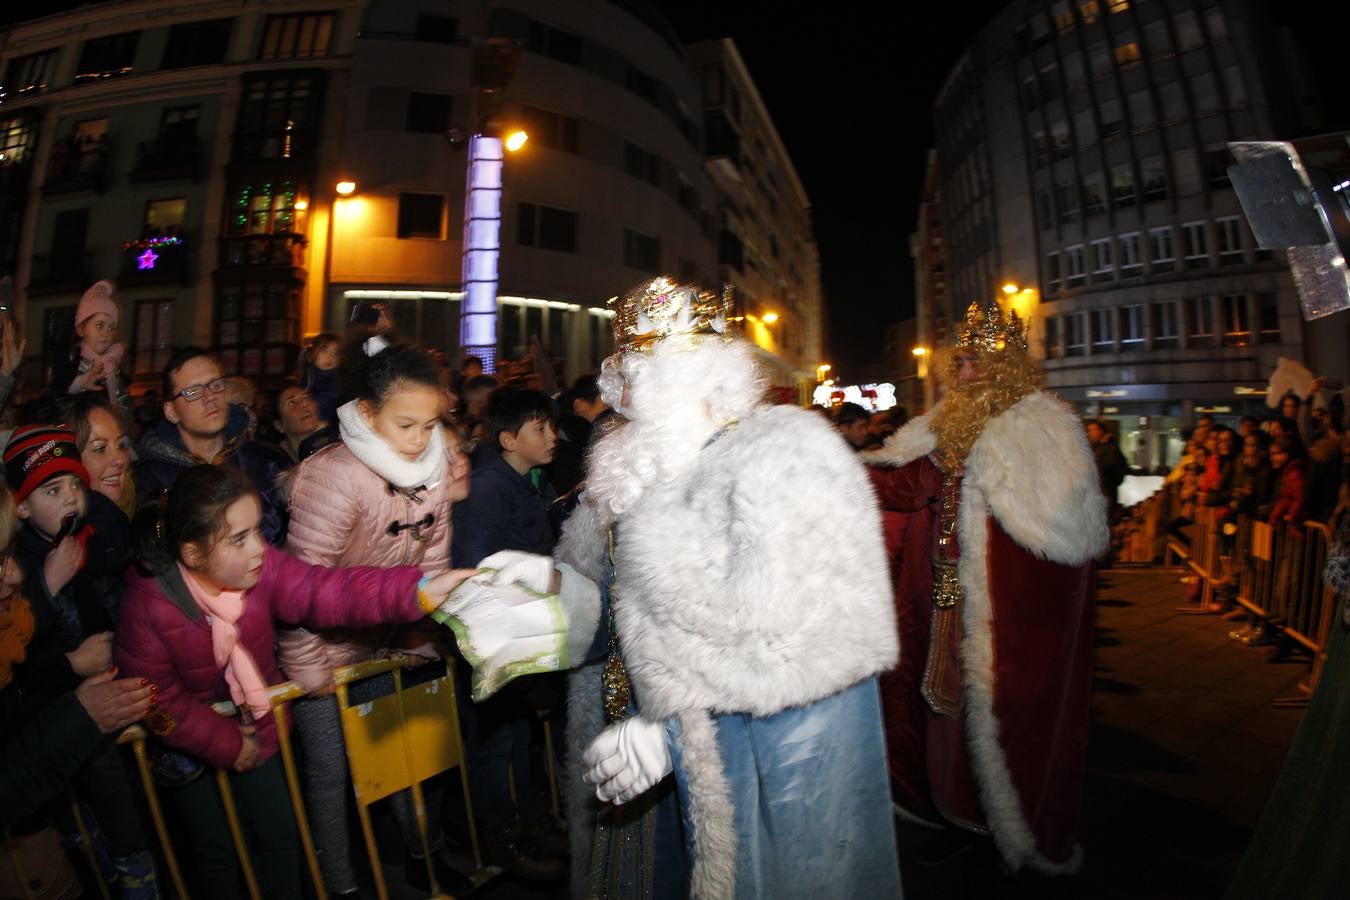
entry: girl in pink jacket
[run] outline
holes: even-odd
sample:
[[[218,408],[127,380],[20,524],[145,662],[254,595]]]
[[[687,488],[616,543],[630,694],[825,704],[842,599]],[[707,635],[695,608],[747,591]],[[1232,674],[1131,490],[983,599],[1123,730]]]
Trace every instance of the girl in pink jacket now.
[[[425,573],[446,568],[450,549],[451,505],[468,494],[468,459],[456,448],[448,447],[440,416],[442,397],[439,371],[422,348],[373,340],[347,348],[339,369],[346,389],[357,398],[337,409],[340,441],[304,460],[291,477],[288,550],[303,561],[329,566],[420,566]],[[332,694],[333,669],[384,653],[389,646],[417,644],[384,628],[354,633],[295,629],[280,633],[280,662],[286,674],[313,694],[295,705],[296,722],[307,760],[304,774],[306,801],[327,888],[335,897],[357,892],[356,876],[348,859],[349,827],[347,816],[348,770],[337,706]],[[405,880],[424,891],[430,887],[424,850],[407,790],[390,799],[405,844]],[[438,792],[428,793],[429,844],[441,889],[467,888],[467,881],[442,859]],[[387,676],[353,686],[354,699],[370,699],[363,691],[389,691]]]
[[[232,770],[231,789],[252,844],[252,855],[264,897],[301,897],[299,842],[281,765],[276,758],[277,734],[266,689],[283,681],[274,653],[274,620],[311,623],[321,627],[363,627],[385,622],[414,622],[433,609],[472,570],[427,576],[418,567],[333,569],[306,564],[268,545],[260,533],[261,504],[250,482],[232,469],[203,465],[185,471],[168,491],[162,512],[154,504],[138,513],[134,535],[141,572],[129,576],[114,639],[114,657],[124,676],[143,677],[157,685],[157,706],[144,722],[167,746],[216,768]],[[236,858],[215,779],[202,776],[164,793],[175,810],[200,883],[193,886],[193,896],[230,898],[243,895]],[[241,713],[228,719],[210,708],[214,701],[232,699]]]

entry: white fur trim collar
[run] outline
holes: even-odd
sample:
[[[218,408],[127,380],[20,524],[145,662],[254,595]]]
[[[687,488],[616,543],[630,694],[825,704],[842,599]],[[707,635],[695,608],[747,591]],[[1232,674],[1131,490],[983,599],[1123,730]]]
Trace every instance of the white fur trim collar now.
[[[443,477],[446,469],[446,455],[441,427],[434,428],[427,445],[416,461],[409,461],[391,449],[387,443],[371,429],[357,409],[357,401],[351,401],[337,408],[340,435],[343,442],[353,454],[379,476],[400,489],[424,487],[429,489],[437,485]]]

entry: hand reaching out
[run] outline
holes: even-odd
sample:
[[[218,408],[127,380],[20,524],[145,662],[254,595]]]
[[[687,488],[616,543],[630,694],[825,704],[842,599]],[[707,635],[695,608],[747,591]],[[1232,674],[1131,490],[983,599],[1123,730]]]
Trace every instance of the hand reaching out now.
[[[152,701],[152,688],[142,680],[131,678],[113,680],[115,672],[109,668],[85,680],[74,692],[77,699],[102,733],[112,734],[141,719]]]
[[[12,320],[5,320],[3,327],[3,335],[0,339],[0,374],[12,376],[22,362],[27,343],[26,339],[18,339],[16,326]]]

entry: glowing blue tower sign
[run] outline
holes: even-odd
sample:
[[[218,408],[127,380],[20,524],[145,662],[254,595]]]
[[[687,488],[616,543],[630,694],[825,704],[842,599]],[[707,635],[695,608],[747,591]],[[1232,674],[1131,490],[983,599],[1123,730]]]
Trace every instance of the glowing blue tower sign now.
[[[503,141],[499,138],[476,134],[469,141],[463,241],[462,274],[463,297],[461,311],[460,345],[464,354],[480,357],[485,374],[494,372],[497,337],[497,299],[500,238],[503,153]]]

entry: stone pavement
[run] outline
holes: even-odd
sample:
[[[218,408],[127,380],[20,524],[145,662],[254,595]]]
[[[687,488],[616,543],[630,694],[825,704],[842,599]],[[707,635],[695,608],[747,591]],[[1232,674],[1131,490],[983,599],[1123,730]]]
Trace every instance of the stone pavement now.
[[[1301,709],[1274,707],[1274,699],[1301,696],[1297,683],[1306,671],[1306,658],[1278,664],[1268,662],[1269,648],[1250,648],[1227,637],[1239,624],[1177,611],[1186,604],[1180,569],[1116,568],[1102,573],[1096,639],[1097,653],[1083,842],[1086,855],[1082,874],[1072,878],[981,878],[967,873],[963,888],[934,891],[907,883],[907,900],[926,900],[931,897],[1004,898],[1070,898],[1074,900],[1209,900],[1220,897],[1255,825],[1299,723]],[[502,878],[480,895],[494,900],[562,898],[566,892],[561,885],[530,888]],[[904,829],[901,834],[902,851],[922,837]]]

